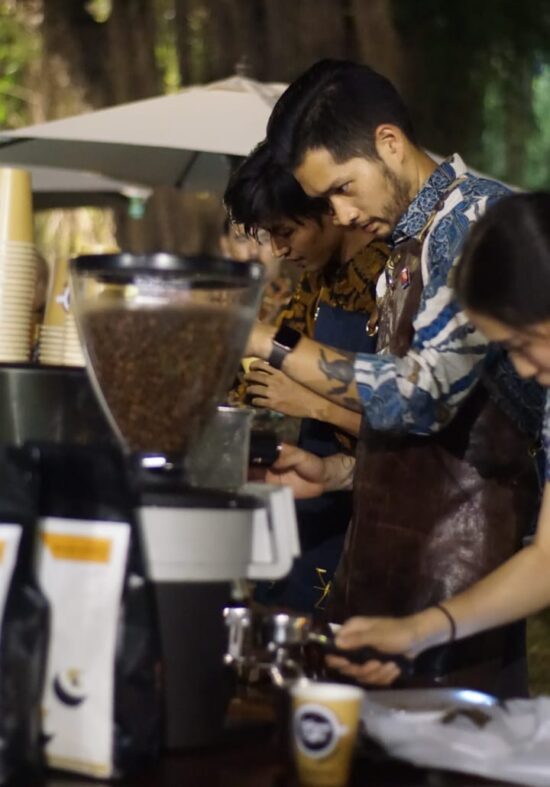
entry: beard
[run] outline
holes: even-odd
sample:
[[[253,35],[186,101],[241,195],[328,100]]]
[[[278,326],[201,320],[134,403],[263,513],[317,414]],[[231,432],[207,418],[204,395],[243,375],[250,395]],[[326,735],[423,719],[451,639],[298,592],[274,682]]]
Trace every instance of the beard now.
[[[404,178],[400,178],[382,162],[382,173],[389,195],[382,209],[382,215],[379,220],[388,226],[388,232],[383,236],[386,238],[390,237],[401,216],[405,213],[411,202],[411,185],[409,181]]]

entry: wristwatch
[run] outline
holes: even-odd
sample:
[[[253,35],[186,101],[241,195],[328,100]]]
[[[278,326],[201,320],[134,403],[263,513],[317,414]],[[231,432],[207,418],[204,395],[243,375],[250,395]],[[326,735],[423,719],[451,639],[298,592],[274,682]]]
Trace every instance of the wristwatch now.
[[[282,325],[276,332],[272,339],[272,349],[268,361],[271,366],[277,369],[281,369],[284,360],[289,353],[292,352],[302,337],[300,332],[286,325]]]

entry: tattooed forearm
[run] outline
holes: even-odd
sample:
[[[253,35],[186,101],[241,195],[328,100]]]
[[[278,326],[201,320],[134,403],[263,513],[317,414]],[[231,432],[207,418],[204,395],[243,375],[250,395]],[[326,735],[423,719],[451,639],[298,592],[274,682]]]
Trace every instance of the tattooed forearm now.
[[[342,398],[342,406],[351,411],[362,414],[363,410],[363,406],[360,400],[352,397],[347,396]]]
[[[328,457],[324,460],[325,462],[327,480],[325,483],[325,491],[351,490],[353,486],[353,480],[355,465],[355,457],[345,454],[340,453]]]
[[[324,348],[320,348],[320,353],[319,368],[328,380],[335,380],[343,384],[327,390],[329,395],[340,395],[346,393],[354,379],[353,354],[349,353],[340,353],[340,356],[334,360],[329,360],[325,352]]]

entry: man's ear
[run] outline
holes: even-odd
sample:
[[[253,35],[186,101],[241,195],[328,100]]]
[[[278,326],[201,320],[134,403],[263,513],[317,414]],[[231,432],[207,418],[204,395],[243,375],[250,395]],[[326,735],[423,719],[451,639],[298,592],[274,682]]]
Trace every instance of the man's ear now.
[[[375,129],[374,138],[376,150],[380,158],[387,164],[394,163],[402,164],[405,154],[405,135],[399,127],[391,124],[381,124]]]

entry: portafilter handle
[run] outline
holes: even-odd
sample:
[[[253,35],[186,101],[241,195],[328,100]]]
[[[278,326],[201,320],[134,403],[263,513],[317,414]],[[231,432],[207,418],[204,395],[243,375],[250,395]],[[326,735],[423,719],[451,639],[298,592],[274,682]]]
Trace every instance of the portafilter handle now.
[[[246,607],[226,607],[223,612],[224,616],[224,621],[228,631],[228,641],[227,650],[224,658],[224,662],[229,665],[234,663],[238,664],[246,661],[247,655],[247,642],[249,641],[252,623],[252,613],[250,609]]]
[[[374,660],[383,663],[395,663],[400,670],[403,677],[411,677],[414,671],[413,661],[400,654],[392,654],[383,652],[371,646],[363,646],[358,648],[348,649],[341,648],[336,645],[333,636],[323,634],[315,632],[310,632],[308,636],[308,642],[319,645],[327,655],[335,655],[346,659],[353,664],[362,664],[368,661]]]

